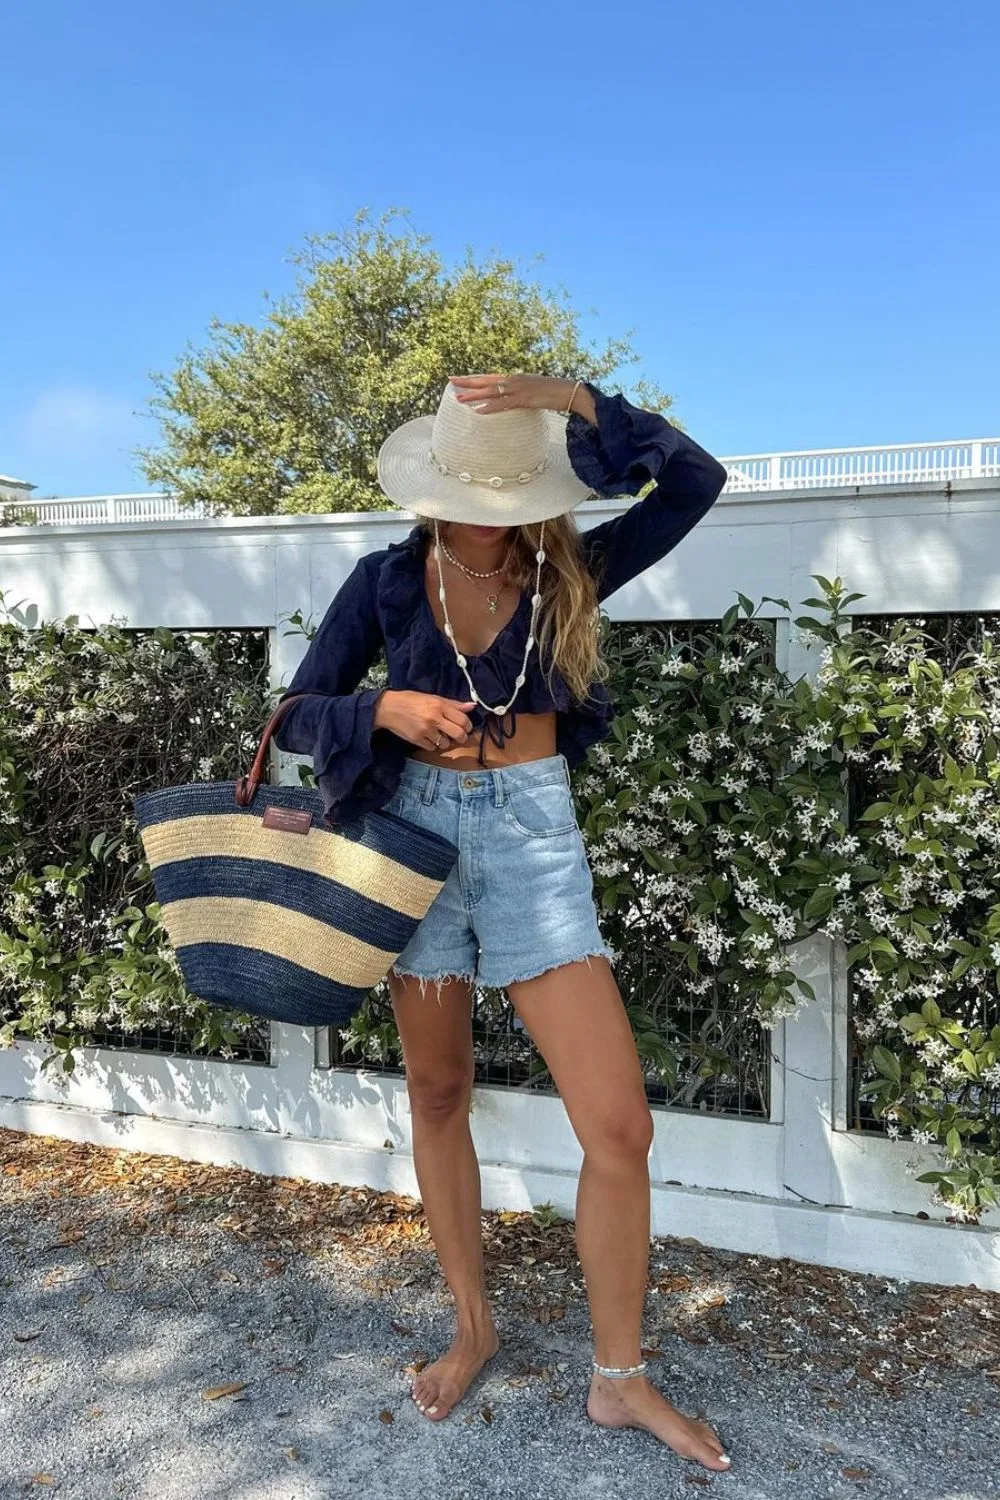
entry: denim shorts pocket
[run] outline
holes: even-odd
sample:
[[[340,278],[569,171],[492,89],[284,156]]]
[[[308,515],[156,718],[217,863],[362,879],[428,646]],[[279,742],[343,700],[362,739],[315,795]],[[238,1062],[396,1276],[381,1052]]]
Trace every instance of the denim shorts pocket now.
[[[534,786],[528,785],[509,791],[503,805],[507,819],[519,833],[529,837],[549,837],[579,831],[571,791],[563,781]]]
[[[413,793],[402,786],[397,786],[389,800],[378,810],[403,818],[412,817],[412,811]]]

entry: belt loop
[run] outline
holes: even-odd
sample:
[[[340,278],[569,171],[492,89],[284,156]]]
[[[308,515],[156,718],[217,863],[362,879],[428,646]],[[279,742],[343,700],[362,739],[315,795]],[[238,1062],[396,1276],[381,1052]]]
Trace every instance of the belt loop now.
[[[423,805],[430,805],[434,800],[438,777],[438,766],[428,763],[428,771],[421,797]]]
[[[495,807],[503,807],[505,799],[505,790],[501,769],[494,768],[491,772],[493,787],[493,802]]]

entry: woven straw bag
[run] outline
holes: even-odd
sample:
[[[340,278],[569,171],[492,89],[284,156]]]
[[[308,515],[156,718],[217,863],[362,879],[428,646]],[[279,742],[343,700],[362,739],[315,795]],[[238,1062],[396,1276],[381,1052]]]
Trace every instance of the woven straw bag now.
[[[133,804],[164,924],[189,992],[209,1003],[295,1024],[317,1026],[345,1024],[402,951],[459,857],[455,844],[396,815],[376,810],[335,832],[322,823],[323,803],[318,789],[260,784],[270,739],[297,694],[282,701],[267,723],[249,774],[233,781],[189,783],[136,796]]]

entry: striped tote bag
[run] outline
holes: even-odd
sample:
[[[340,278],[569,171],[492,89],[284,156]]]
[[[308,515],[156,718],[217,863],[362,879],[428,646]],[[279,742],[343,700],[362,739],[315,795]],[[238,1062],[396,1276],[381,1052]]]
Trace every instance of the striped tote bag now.
[[[260,784],[270,739],[289,706],[303,695],[294,695],[278,705],[266,726],[249,774],[233,781],[192,783],[160,789],[132,799],[163,922],[189,992],[209,1003],[295,1024],[312,1026],[345,1025],[401,952],[453,868],[459,852],[453,843],[394,814],[376,811],[335,831],[322,823],[323,801],[317,789]]]

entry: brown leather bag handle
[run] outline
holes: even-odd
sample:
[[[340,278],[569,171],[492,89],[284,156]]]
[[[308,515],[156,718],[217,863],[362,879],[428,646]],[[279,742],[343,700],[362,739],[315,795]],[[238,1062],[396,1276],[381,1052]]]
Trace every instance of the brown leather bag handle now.
[[[261,781],[265,762],[272,736],[292,704],[307,696],[323,696],[314,694],[300,693],[284,699],[275,708],[265,726],[260,743],[248,774],[237,778],[235,786],[235,801],[239,805],[247,808],[251,805]]]

